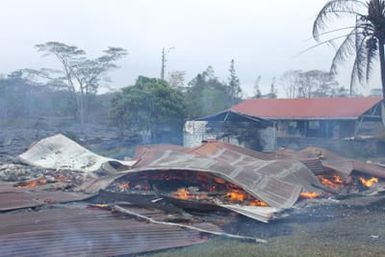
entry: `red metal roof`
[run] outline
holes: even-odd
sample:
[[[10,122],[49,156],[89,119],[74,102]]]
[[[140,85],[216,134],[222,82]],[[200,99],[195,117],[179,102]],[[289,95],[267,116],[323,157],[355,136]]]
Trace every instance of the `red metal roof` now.
[[[331,98],[308,98],[286,99],[249,99],[231,107],[231,110],[237,112],[249,115],[255,117],[277,119],[312,119],[316,118],[325,119],[331,118],[346,119],[353,119],[357,118],[381,101],[382,97],[376,97],[357,97],[349,98],[345,97]]]

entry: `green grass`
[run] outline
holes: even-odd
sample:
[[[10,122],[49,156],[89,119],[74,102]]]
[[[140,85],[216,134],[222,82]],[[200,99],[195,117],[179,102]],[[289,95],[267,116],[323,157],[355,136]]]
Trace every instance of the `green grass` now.
[[[313,222],[309,223],[295,222],[289,225],[293,228],[293,232],[289,235],[283,235],[266,238],[269,241],[265,244],[259,244],[215,237],[211,239],[208,243],[177,249],[172,249],[155,253],[144,254],[140,256],[153,257],[233,257],[239,256],[250,257],[378,257],[385,256],[385,224],[383,212],[371,212],[362,210],[349,212],[348,215],[330,220],[325,222]],[[371,235],[375,235],[380,238],[372,238]],[[273,226],[279,226],[279,224],[270,224]]]
[[[385,256],[385,251],[384,247],[364,245],[357,244],[353,245],[347,243],[327,242],[318,240],[315,235],[309,235],[309,238],[290,236],[286,236],[272,239],[266,244],[259,244],[246,242],[242,242],[235,240],[213,239],[209,243],[178,249],[169,250],[152,254],[143,255],[141,256],[162,257],[211,257],[215,256],[222,257],[233,257],[237,256],[252,257],[335,257],[350,257],[354,256],[359,257],[374,257]]]

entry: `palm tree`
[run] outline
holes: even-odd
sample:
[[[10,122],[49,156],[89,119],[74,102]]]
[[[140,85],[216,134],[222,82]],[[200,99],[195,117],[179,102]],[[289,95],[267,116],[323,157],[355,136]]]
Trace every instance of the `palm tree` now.
[[[372,73],[373,66],[379,59],[381,71],[381,79],[383,96],[385,96],[385,56],[384,52],[385,36],[385,0],[332,0],[327,2],[318,14],[313,25],[313,38],[322,44],[336,43],[334,42],[342,39],[342,43],[338,47],[331,66],[331,71],[335,73],[338,65],[345,61],[350,57],[355,57],[351,74],[350,93],[351,95],[354,83],[368,81]],[[330,29],[329,25],[335,25],[334,20],[343,17],[353,18],[353,25],[347,27]],[[344,32],[345,32],[343,35],[339,35],[321,42],[319,37]]]

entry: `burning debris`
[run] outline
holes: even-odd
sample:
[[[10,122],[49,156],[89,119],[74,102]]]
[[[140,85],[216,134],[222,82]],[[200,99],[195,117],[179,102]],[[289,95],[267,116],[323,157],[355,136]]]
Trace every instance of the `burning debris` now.
[[[319,193],[315,192],[301,192],[300,195],[301,198],[306,199],[310,199],[319,198],[321,195]]]
[[[97,217],[103,213],[128,216],[135,219],[129,219],[137,228],[141,234],[140,223],[149,222],[155,226],[148,226],[155,231],[163,231],[167,226],[178,227],[169,233],[182,233],[181,228],[190,230],[195,242],[203,242],[202,235],[219,235],[235,238],[250,239],[250,237],[236,236],[223,232],[220,227],[232,222],[240,216],[266,223],[279,216],[279,213],[296,205],[296,209],[304,203],[321,201],[340,196],[371,195],[385,190],[385,168],[374,164],[368,164],[343,158],[325,150],[316,148],[310,148],[298,152],[285,150],[270,154],[257,152],[232,145],[216,142],[207,142],[196,148],[184,148],[179,146],[161,145],[139,147],[133,161],[123,162],[96,155],[61,135],[57,135],[40,141],[19,157],[22,162],[45,168],[39,174],[35,174],[33,178],[19,182],[3,191],[18,195],[21,200],[18,208],[35,207],[59,202],[88,200],[87,209],[99,211]],[[0,210],[8,211],[18,209],[16,205],[4,200],[0,197]],[[31,198],[39,194],[44,196],[43,200],[32,202]],[[56,195],[52,200],[47,198],[47,194]],[[108,216],[112,225],[116,217]],[[189,245],[183,240],[176,245]],[[158,246],[150,249],[163,249],[165,246]],[[67,215],[71,211],[65,208]],[[64,193],[68,194],[63,198]]]
[[[336,190],[341,188],[344,186],[344,182],[342,178],[339,176],[335,174],[327,174],[323,175],[319,175],[317,176],[322,184],[327,187]]]
[[[363,177],[359,177],[359,181],[361,182],[363,186],[370,188],[371,187],[375,184],[378,183],[378,178],[374,177],[369,178],[371,179],[366,179]]]
[[[27,181],[18,183],[14,186],[22,188],[27,188],[32,189],[38,187],[36,186],[46,185],[48,183],[46,179],[42,176],[43,177],[39,177],[39,178]]]

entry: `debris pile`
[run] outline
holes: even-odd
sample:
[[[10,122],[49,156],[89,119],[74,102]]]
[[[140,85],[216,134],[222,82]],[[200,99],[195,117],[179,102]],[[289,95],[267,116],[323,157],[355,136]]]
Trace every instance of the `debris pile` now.
[[[29,229],[43,240],[59,242],[52,234],[57,228],[70,238],[91,235],[98,238],[89,240],[98,244],[106,244],[112,240],[108,237],[115,232],[122,238],[117,245],[87,249],[80,245],[76,245],[74,254],[84,252],[91,255],[108,255],[131,254],[205,242],[211,235],[265,242],[263,239],[225,232],[222,227],[241,217],[246,217],[266,224],[276,218],[285,219],[280,214],[309,200],[337,199],[361,196],[372,196],[385,191],[385,168],[378,164],[368,163],[347,159],[323,149],[312,147],[300,151],[282,150],[272,153],[262,153],[220,142],[209,141],[194,149],[171,145],[150,145],[138,147],[134,158],[129,161],[121,161],[96,155],[61,134],[39,141],[19,157],[19,162],[39,168],[27,181],[24,173],[22,181],[0,182],[0,212],[9,212],[0,214],[0,241],[9,242],[1,248],[19,255],[37,243],[32,239],[25,241],[23,250],[10,247]],[[106,225],[99,224],[98,233],[88,226],[79,226],[82,220],[92,226],[98,223],[101,217],[106,218]],[[17,219],[25,219],[26,228],[19,232],[11,225]],[[132,237],[146,237],[150,237],[146,243],[137,243]],[[43,221],[33,223],[31,217],[40,213]],[[131,242],[133,247],[123,247],[123,241]],[[34,210],[20,213],[14,211],[26,208]],[[65,221],[76,223],[76,229]],[[44,219],[52,221],[44,226]]]

